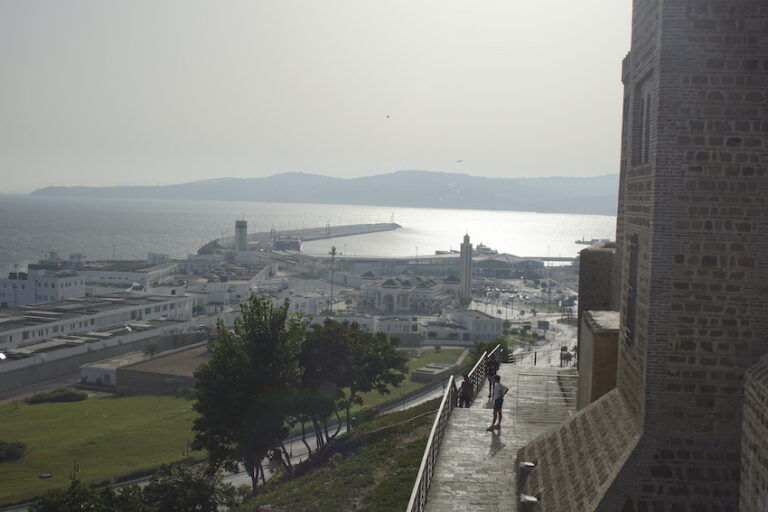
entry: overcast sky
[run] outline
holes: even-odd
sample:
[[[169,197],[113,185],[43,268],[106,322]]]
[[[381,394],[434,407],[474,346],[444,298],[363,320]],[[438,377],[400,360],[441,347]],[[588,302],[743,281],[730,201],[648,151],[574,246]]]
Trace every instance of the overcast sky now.
[[[594,176],[618,171],[621,103],[620,64],[629,47],[631,0],[346,0],[156,1],[2,0],[0,10],[0,192],[26,192],[48,185],[157,185],[228,176],[257,177],[294,170],[349,178],[407,169],[450,171],[483,176]]]

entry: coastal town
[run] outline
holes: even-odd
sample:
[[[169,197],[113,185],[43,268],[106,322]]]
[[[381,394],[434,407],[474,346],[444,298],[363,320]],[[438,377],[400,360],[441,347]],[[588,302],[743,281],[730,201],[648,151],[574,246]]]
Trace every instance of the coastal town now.
[[[214,240],[183,260],[150,253],[145,261],[88,261],[85,255],[73,254],[65,258],[52,251],[46,258],[29,265],[26,272],[15,272],[0,280],[0,387],[4,398],[45,388],[45,383],[71,383],[109,391],[129,385],[147,392],[193,387],[192,372],[201,359],[188,356],[205,352],[204,345],[218,322],[231,327],[240,312],[240,304],[252,295],[268,298],[276,304],[289,303],[291,313],[311,318],[311,324],[321,324],[327,319],[358,324],[362,329],[396,338],[403,348],[438,347],[471,347],[477,341],[491,341],[514,332],[518,359],[532,365],[568,366],[575,363],[575,324],[578,267],[568,258],[537,258],[500,254],[480,244],[475,248],[466,235],[459,251],[443,251],[431,256],[396,258],[351,257],[334,250],[322,258],[301,252],[302,242],[400,229],[395,223],[324,227],[283,232],[249,233],[246,221],[236,220],[234,236]],[[130,378],[131,371],[150,360],[167,361],[167,365],[152,363],[157,376],[150,385]],[[426,369],[440,375],[445,368]],[[183,371],[176,370],[182,360]]]

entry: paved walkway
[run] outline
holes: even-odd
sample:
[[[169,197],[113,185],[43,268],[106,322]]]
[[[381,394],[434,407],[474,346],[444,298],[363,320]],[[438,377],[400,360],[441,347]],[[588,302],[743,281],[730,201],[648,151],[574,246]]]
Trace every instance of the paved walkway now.
[[[492,432],[485,431],[492,419],[492,410],[487,403],[488,388],[483,389],[469,409],[454,409],[439,454],[434,476],[428,494],[426,508],[427,512],[492,512],[516,510],[516,475],[515,460],[517,451],[525,444],[562,420],[575,405],[570,395],[564,396],[557,378],[559,370],[555,368],[525,367],[503,364],[500,369],[501,382],[510,388],[504,402],[502,429]],[[560,379],[568,386],[570,379]]]

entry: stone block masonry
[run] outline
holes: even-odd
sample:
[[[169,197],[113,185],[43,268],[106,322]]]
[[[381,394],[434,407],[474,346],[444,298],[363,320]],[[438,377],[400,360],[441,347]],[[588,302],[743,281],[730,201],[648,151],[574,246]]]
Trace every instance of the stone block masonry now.
[[[768,356],[763,356],[761,360],[746,373],[745,381],[743,422],[741,454],[740,497],[739,510],[743,512],[760,512],[768,509]]]
[[[768,97],[768,2],[761,0],[634,0],[631,51],[623,63],[624,107],[616,260],[620,314],[620,334],[616,390],[580,412],[589,417],[595,408],[610,403],[605,413],[614,418],[628,413],[641,435],[617,472],[605,472],[593,500],[584,500],[555,486],[553,476],[569,469],[567,458],[550,457],[559,466],[540,478],[541,489],[549,489],[572,507],[560,506],[551,510],[720,512],[766,506],[743,497],[756,487],[766,490],[760,471],[766,459],[745,457],[744,444],[761,433],[761,422],[768,414],[754,373],[747,373],[768,350]],[[570,421],[551,436],[569,450],[594,443],[588,430],[583,438],[572,437]],[[596,466],[601,450],[586,451],[586,467]],[[756,480],[746,476],[742,463],[754,471]],[[549,510],[544,494],[540,510]]]

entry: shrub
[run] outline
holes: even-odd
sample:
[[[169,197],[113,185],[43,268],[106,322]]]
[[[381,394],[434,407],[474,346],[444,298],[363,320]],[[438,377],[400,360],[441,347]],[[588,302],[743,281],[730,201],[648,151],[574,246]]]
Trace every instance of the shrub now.
[[[18,460],[23,456],[26,451],[27,447],[23,442],[8,442],[0,441],[0,463]]]
[[[25,400],[27,403],[32,405],[49,402],[73,402],[85,400],[88,396],[87,393],[67,388],[60,388],[52,391],[37,393]]]

